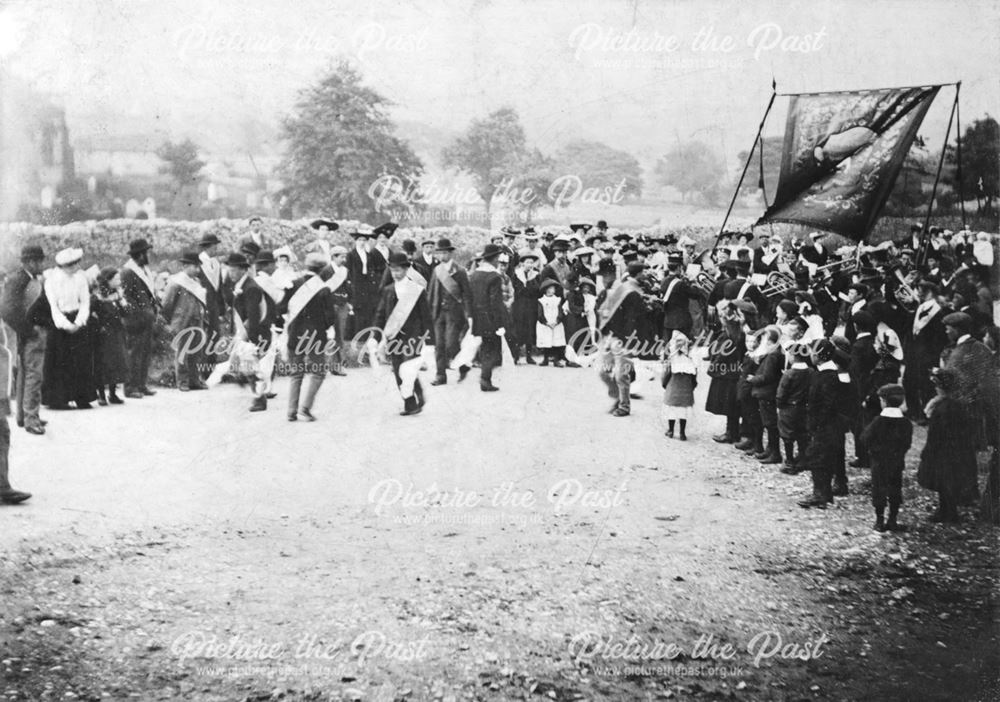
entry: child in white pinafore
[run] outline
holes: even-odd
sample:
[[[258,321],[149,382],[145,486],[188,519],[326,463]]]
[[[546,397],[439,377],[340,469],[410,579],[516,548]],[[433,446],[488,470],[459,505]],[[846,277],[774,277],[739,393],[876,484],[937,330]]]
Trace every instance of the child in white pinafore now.
[[[682,332],[675,331],[668,345],[668,357],[665,362],[665,369],[662,383],[664,388],[664,417],[669,425],[665,435],[669,438],[674,438],[675,422],[679,422],[679,440],[686,441],[686,427],[694,402],[694,390],[697,384],[697,370],[694,362],[688,354],[689,348],[689,340]]]
[[[566,341],[563,321],[562,298],[558,293],[562,286],[555,280],[549,279],[542,282],[540,288],[543,295],[539,298],[536,329],[536,346],[543,352],[544,356],[541,366],[547,366],[552,361],[555,366],[560,367],[564,366],[563,356],[565,351]]]

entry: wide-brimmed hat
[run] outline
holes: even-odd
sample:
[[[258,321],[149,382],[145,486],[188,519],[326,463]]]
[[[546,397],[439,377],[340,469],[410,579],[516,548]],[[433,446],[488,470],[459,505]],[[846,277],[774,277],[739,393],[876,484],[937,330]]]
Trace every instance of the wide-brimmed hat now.
[[[211,246],[221,244],[219,237],[212,233],[207,233],[202,236],[199,242],[199,246],[202,248],[207,248]]]
[[[179,258],[179,262],[184,265],[200,265],[199,252],[189,250],[183,252]]]
[[[596,253],[595,249],[589,246],[583,246],[578,248],[573,251],[574,255],[578,258],[583,256],[592,255]]]
[[[538,251],[530,249],[525,248],[520,250],[517,254],[520,260],[535,259],[540,261],[540,255]]]
[[[558,289],[562,288],[561,284],[557,280],[550,278],[546,278],[539,286],[539,291],[544,292],[548,288],[554,286]]]
[[[437,241],[436,248],[437,251],[454,251],[455,247],[453,246],[451,241],[447,238],[441,238]]]
[[[129,256],[134,256],[139,254],[152,248],[152,246],[146,239],[141,238],[130,241],[128,252]]]
[[[316,219],[311,222],[309,226],[313,229],[319,229],[322,227],[327,227],[331,231],[335,231],[339,229],[339,225],[335,221],[323,219]]]
[[[83,253],[82,249],[78,248],[67,248],[58,252],[55,257],[55,263],[59,266],[66,266],[78,262],[82,259]]]
[[[276,261],[273,252],[266,250],[260,250],[255,257],[254,263],[258,265],[264,265],[276,263]]]
[[[390,239],[398,228],[398,224],[391,222],[387,222],[381,225],[380,225],[373,230],[373,234],[376,236],[383,235]]]
[[[289,246],[283,246],[278,248],[273,251],[273,255],[276,259],[283,256],[287,258],[290,262],[296,258],[293,252]]]
[[[569,251],[569,243],[564,240],[560,240],[556,239],[551,246],[553,251]]]
[[[242,253],[250,260],[254,259],[261,250],[260,246],[254,242],[248,240],[241,244],[240,251]]]
[[[45,256],[43,249],[40,245],[29,244],[22,247],[20,259],[24,262],[35,260],[44,260]]]

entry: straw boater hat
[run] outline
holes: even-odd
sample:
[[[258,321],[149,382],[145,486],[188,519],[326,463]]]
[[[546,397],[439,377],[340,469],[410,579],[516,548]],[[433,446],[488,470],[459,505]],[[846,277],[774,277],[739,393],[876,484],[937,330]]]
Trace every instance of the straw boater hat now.
[[[78,248],[67,248],[58,252],[55,256],[55,261],[56,265],[61,267],[71,265],[78,262],[82,259],[83,253],[82,249]]]

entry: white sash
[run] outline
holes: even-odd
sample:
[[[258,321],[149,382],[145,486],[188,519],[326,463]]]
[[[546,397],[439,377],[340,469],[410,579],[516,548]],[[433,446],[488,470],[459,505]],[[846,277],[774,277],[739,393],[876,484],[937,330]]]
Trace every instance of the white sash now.
[[[210,285],[217,291],[221,283],[221,265],[216,259],[203,252],[198,256],[202,261],[201,267]]]
[[[275,303],[280,302],[283,296],[282,292],[267,273],[258,273],[255,278],[255,281]]]
[[[197,281],[193,280],[185,273],[180,272],[170,276],[169,280],[188,292],[198,300],[202,306],[207,306],[207,298],[205,289]]]
[[[125,267],[134,272],[147,287],[151,295],[155,298],[155,286],[152,277],[147,268],[140,267],[133,258],[127,262]]]
[[[346,266],[340,266],[335,269],[332,277],[327,281],[326,285],[332,292],[336,292],[343,283],[347,280],[348,272]]]
[[[672,293],[674,288],[680,279],[676,277],[670,281],[663,297],[663,302],[666,303],[669,299]]]
[[[406,275],[407,279],[415,283],[421,287],[421,289],[425,289],[427,285],[427,280],[417,271],[411,266],[406,269]]]
[[[940,309],[940,305],[936,300],[932,300],[930,305],[924,308],[924,303],[918,308],[915,314],[913,324],[913,336],[918,335],[934,317]],[[920,313],[925,309],[927,313],[923,315]]]
[[[416,304],[423,289],[418,283],[406,277],[401,283],[402,292],[397,291],[397,301],[385,324],[384,334],[387,339],[393,339],[397,335]]]
[[[753,282],[747,280],[742,286],[736,298],[738,300],[743,300],[744,296],[751,286]]]
[[[289,326],[293,321],[314,296],[325,286],[322,281],[317,275],[311,275],[296,291],[292,296],[288,305],[288,315],[286,323]]]

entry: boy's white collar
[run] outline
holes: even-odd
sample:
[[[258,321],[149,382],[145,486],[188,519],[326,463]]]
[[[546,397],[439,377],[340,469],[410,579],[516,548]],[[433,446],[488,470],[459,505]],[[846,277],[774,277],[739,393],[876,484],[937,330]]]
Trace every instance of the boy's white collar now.
[[[881,410],[880,416],[894,418],[903,418],[903,413],[901,408],[897,407],[886,407]]]

